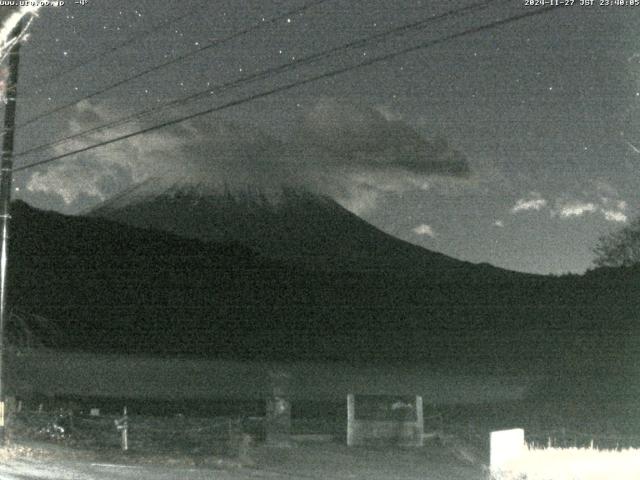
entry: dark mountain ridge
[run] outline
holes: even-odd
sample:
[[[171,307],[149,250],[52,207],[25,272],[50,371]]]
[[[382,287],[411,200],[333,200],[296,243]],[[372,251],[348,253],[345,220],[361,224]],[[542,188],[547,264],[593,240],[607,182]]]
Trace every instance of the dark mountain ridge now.
[[[46,345],[61,349],[110,352],[200,355],[210,357],[279,359],[313,358],[387,362],[393,359],[466,365],[470,368],[532,369],[565,368],[620,369],[639,358],[637,346],[640,272],[638,268],[598,270],[582,276],[550,277],[520,274],[470,264],[441,275],[436,269],[322,268],[264,257],[241,245],[180,238],[168,233],[130,227],[99,218],[71,217],[35,209],[16,201],[13,211],[10,275],[10,304],[50,319],[62,333],[59,338],[43,338]]]

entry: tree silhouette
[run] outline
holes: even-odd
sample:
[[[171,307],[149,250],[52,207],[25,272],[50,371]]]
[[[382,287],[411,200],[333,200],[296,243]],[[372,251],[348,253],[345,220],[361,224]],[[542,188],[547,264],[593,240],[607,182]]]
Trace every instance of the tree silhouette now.
[[[598,244],[594,249],[595,257],[594,264],[599,267],[611,267],[628,266],[640,264],[640,217],[633,220],[630,224],[616,231],[603,236],[599,240]]]

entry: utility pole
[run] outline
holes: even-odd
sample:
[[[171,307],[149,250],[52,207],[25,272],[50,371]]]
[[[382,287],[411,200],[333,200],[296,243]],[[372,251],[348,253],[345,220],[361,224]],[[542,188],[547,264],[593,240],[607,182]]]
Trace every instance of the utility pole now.
[[[0,180],[0,212],[1,228],[0,265],[0,445],[5,444],[5,375],[4,368],[5,360],[4,331],[7,319],[7,273],[10,207],[12,184],[13,156],[18,73],[20,43],[19,39],[22,33],[24,26],[23,20],[20,20],[10,35],[10,39],[16,39],[9,53],[9,76],[6,86],[6,100],[4,124],[4,133],[0,166],[1,175]]]

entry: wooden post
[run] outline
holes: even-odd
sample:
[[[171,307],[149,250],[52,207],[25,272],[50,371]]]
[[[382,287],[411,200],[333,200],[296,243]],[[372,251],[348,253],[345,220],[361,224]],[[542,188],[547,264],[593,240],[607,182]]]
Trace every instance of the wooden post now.
[[[122,448],[123,452],[128,450],[128,423],[127,412],[127,408],[125,405],[123,412],[123,417],[124,421],[122,431],[122,439],[121,437]]]
[[[415,400],[416,418],[415,417],[416,424],[416,428],[417,446],[424,447],[424,424],[423,401],[422,396],[418,395]]]
[[[121,434],[121,447],[123,451],[127,451],[129,447],[128,446],[128,424],[127,407],[125,406],[123,410],[123,417],[114,421],[116,428]]]
[[[355,401],[354,394],[348,394],[347,399],[347,445],[352,446],[354,442],[354,432],[355,410]]]

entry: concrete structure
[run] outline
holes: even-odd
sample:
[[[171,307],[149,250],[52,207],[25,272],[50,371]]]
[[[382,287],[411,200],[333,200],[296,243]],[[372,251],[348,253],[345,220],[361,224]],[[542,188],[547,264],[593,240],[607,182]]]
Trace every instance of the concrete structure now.
[[[348,420],[347,429],[347,446],[353,446],[375,444],[390,444],[402,446],[422,446],[424,429],[422,397],[371,395],[360,395],[348,394],[347,399]]]

